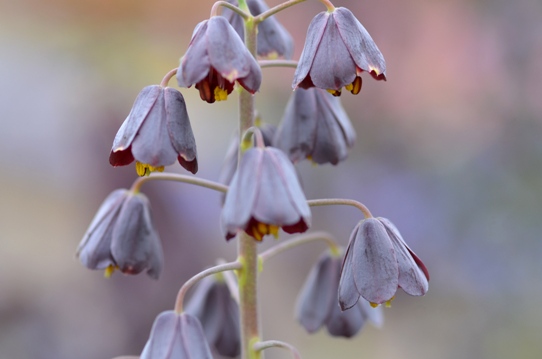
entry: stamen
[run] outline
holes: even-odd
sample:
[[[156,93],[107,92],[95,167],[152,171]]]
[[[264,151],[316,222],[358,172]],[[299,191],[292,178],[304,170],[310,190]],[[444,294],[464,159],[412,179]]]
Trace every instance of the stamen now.
[[[106,278],[110,278],[114,272],[115,270],[119,269],[118,266],[110,264],[105,270],[104,273],[104,277]]]
[[[150,175],[151,172],[163,172],[165,168],[165,166],[160,166],[156,167],[136,161],[136,170],[137,174],[141,177]]]
[[[341,90],[327,89],[326,89],[329,93],[336,97],[340,96],[341,94]]]
[[[355,80],[354,81],[351,85],[351,88],[348,88],[349,85],[345,87],[348,90],[353,94],[356,95],[359,93],[362,87],[362,80],[360,76],[356,76]]]
[[[223,101],[227,100],[228,95],[227,90],[223,89],[219,87],[215,87],[214,92],[214,96],[216,101]]]

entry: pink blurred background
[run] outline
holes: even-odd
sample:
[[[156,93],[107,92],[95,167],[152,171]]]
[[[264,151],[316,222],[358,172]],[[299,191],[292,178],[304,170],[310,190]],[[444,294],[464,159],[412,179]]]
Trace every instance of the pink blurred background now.
[[[385,309],[386,323],[381,330],[368,326],[354,340],[331,339],[324,330],[311,337],[292,318],[296,295],[310,268],[324,248],[320,243],[296,249],[269,262],[261,276],[261,302],[264,339],[286,340],[297,346],[305,358],[528,358],[542,358],[542,240],[542,87],[542,4],[539,0],[337,1],[333,4],[350,8],[369,31],[386,57],[388,82],[374,82],[367,77],[360,95],[343,94],[342,98],[359,138],[348,159],[337,166],[314,167],[303,162],[299,167],[308,198],[345,197],[365,202],[376,215],[390,218],[431,271],[430,292],[421,299],[399,294],[390,309]],[[107,161],[112,140],[141,87],[159,82],[185,51],[194,25],[208,17],[212,1],[69,0],[0,0],[0,212],[0,359],[84,359],[107,358],[141,352],[156,314],[172,308],[178,287],[193,274],[215,263],[215,258],[235,259],[235,243],[225,243],[219,228],[220,195],[206,190],[175,183],[149,183],[142,188],[152,202],[154,219],[166,252],[166,268],[160,280],[116,274],[107,281],[100,272],[87,271],[75,258],[75,249],[102,200],[115,188],[130,186],[135,177],[135,168],[111,168]],[[197,141],[201,177],[216,180],[224,154],[236,124],[236,94],[225,103],[204,104],[194,89],[183,90]],[[265,121],[278,123],[291,91],[292,69],[266,69],[257,105]],[[361,215],[351,208],[314,208],[313,229],[329,231],[343,246]],[[317,1],[308,1],[277,16],[296,39],[296,59],[300,55],[308,23],[323,8]],[[270,350],[266,358],[286,358],[286,353]],[[276,243],[268,237],[260,247],[266,248]],[[170,170],[182,172],[179,165]]]

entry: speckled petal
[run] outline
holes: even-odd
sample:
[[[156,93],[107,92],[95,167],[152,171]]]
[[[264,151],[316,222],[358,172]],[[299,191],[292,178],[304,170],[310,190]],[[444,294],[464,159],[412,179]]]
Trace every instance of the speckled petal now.
[[[352,249],[355,237],[357,233],[358,227],[356,227],[351,236],[350,241],[345,254],[342,265],[338,291],[338,296],[340,308],[344,311],[354,306],[360,299],[360,293],[356,286],[354,279],[353,258],[353,251]]]

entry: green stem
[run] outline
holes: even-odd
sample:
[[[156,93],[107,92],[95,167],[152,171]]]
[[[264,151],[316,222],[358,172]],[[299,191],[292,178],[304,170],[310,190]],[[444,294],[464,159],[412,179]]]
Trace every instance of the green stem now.
[[[300,3],[305,1],[307,0],[290,0],[271,8],[257,16],[256,16],[254,20],[256,24],[260,23],[271,16],[283,10]]]
[[[319,199],[315,200],[308,200],[307,202],[309,206],[313,207],[317,206],[334,205],[346,205],[353,206],[359,209],[363,213],[365,218],[371,218],[373,217],[371,213],[367,207],[358,201],[346,199]]]
[[[316,232],[298,236],[290,240],[286,241],[274,246],[260,254],[259,256],[262,262],[264,262],[278,254],[300,245],[316,241],[324,241],[328,246],[330,250],[333,255],[337,255],[340,253],[340,249],[333,239],[328,233],[324,232]]]
[[[145,183],[152,180],[162,180],[182,182],[199,186],[215,190],[221,192],[226,193],[228,190],[228,186],[212,181],[202,179],[197,177],[185,175],[169,173],[152,173],[150,176],[140,177],[133,182],[131,189],[131,191],[136,193],[140,191],[141,186]]]
[[[235,6],[236,5],[231,4],[226,1],[216,1],[211,9],[211,13],[210,16],[212,17],[218,15],[218,11],[219,7],[225,7],[233,11],[239,15],[244,19],[248,19],[251,15],[244,11],[240,8]]]
[[[189,289],[196,283],[206,277],[215,274],[226,271],[236,270],[241,269],[242,266],[240,262],[236,261],[234,262],[226,263],[218,265],[214,267],[209,268],[195,275],[182,285],[178,293],[175,304],[175,312],[179,314],[183,312],[183,306],[184,298]]]
[[[298,62],[293,60],[261,60],[257,62],[259,64],[261,68],[282,67],[286,67],[297,68],[298,64]]]
[[[238,271],[239,279],[240,331],[241,329],[241,359],[258,359],[262,356],[254,350],[251,344],[260,337],[259,318],[257,292],[258,261],[257,244],[255,240],[244,232],[240,232],[237,237],[238,239],[238,256],[239,260],[242,264],[242,269]],[[240,133],[242,134],[251,127],[254,126],[254,116],[255,112],[254,99],[253,95],[242,88],[239,98]],[[249,52],[254,56],[256,52],[256,40],[257,28],[254,23],[253,18],[245,19],[245,44]],[[239,0],[239,7],[244,10],[248,8],[244,0]],[[241,150],[239,155],[242,156]]]

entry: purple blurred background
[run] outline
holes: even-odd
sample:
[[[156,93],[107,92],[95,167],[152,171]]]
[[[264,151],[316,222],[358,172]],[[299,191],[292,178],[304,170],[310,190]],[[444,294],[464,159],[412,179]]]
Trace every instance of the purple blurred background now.
[[[310,268],[324,248],[321,243],[295,249],[269,262],[261,276],[261,302],[264,339],[286,340],[297,346],[305,358],[508,358],[542,358],[542,145],[542,4],[541,0],[336,1],[335,5],[349,7],[370,32],[387,59],[388,82],[374,82],[366,76],[360,96],[343,93],[342,100],[358,133],[358,140],[348,159],[336,167],[299,165],[308,198],[345,197],[365,202],[374,214],[394,221],[413,250],[424,260],[431,274],[430,292],[421,299],[399,293],[391,308],[385,310],[386,321],[382,330],[368,326],[354,340],[331,339],[324,330],[310,337],[292,318],[296,295]],[[172,308],[177,290],[184,281],[219,258],[234,259],[236,244],[225,242],[219,229],[220,195],[184,184],[151,182],[142,188],[152,202],[154,219],[166,252],[166,268],[160,280],[116,274],[107,281],[100,272],[87,271],[75,258],[75,249],[102,200],[115,188],[130,186],[135,177],[134,167],[115,169],[107,164],[111,142],[141,87],[159,82],[185,51],[194,25],[209,16],[211,1],[57,0],[0,0],[0,227],[0,359],[93,359],[140,353],[157,313]],[[195,89],[183,90],[198,145],[200,177],[216,180],[227,145],[236,125],[237,97],[234,93],[226,103],[203,104]],[[266,69],[257,103],[264,120],[277,124],[291,92],[292,69]],[[354,208],[314,208],[313,229],[329,231],[344,246],[360,215]],[[308,1],[277,16],[296,39],[296,59],[300,54],[308,24],[313,16],[324,9],[317,1]],[[270,350],[266,358],[286,358],[286,353]],[[265,238],[262,249],[275,244],[273,239]],[[179,165],[169,170],[182,172]]]

